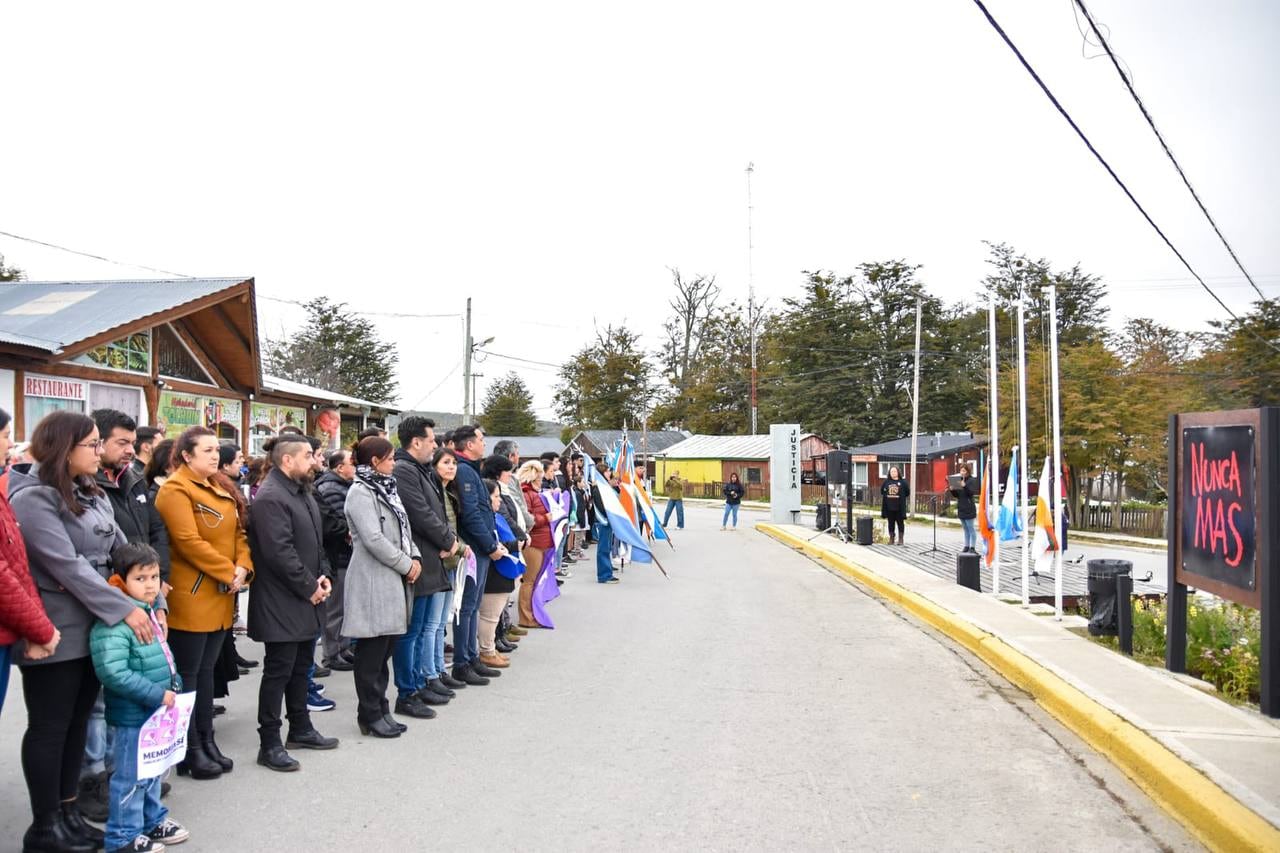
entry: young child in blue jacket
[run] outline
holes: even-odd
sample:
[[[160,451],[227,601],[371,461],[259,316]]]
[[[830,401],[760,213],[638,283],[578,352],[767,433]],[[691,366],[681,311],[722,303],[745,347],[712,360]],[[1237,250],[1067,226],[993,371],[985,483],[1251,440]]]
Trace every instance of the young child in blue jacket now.
[[[168,811],[161,801],[161,778],[138,779],[137,754],[141,727],[160,706],[172,707],[182,683],[152,607],[161,589],[159,557],[151,546],[133,543],[116,548],[112,554],[113,573],[108,582],[126,593],[151,616],[155,636],[151,643],[143,645],[124,621],[112,627],[100,622],[90,632],[90,646],[94,667],[104,689],[106,720],[113,730],[115,768],[109,782],[109,815],[103,841],[106,851],[148,853],[165,850],[165,845],[181,843],[190,836],[186,829],[168,817]]]

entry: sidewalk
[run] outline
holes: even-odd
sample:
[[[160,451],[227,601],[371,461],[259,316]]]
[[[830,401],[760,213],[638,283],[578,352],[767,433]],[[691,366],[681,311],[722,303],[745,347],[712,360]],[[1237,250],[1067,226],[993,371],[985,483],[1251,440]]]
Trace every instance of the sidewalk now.
[[[805,526],[758,523],[757,530],[823,561],[832,569],[868,587],[960,643],[1022,689],[1118,767],[1212,850],[1280,850],[1280,723],[1240,709],[1183,682],[1163,670],[1147,667],[1068,631],[1065,624],[943,580],[893,558],[827,536],[808,543],[813,532]]]

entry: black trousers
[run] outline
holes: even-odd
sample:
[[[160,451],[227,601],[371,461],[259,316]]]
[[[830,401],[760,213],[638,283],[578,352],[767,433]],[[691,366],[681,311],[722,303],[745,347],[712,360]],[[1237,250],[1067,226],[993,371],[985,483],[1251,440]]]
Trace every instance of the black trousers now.
[[[281,705],[283,701],[291,732],[300,734],[313,730],[307,706],[309,672],[313,662],[315,639],[299,642],[266,643],[259,694],[258,717],[260,741],[263,748],[281,745]]]
[[[227,631],[223,629],[210,632],[192,632],[170,629],[167,639],[179,674],[182,678],[184,691],[196,691],[196,698],[190,730],[205,735],[213,733],[213,704],[215,689],[214,675]]]
[[[357,694],[358,708],[357,715],[360,722],[371,723],[391,712],[386,695],[389,682],[389,671],[388,662],[398,636],[382,636],[371,638],[360,638],[355,646],[354,681]]]
[[[894,538],[896,529],[896,536],[898,541],[902,541],[905,527],[905,516],[898,515],[898,516],[891,515],[887,517],[889,537]]]
[[[75,660],[20,667],[29,723],[21,745],[21,761],[34,816],[56,812],[61,802],[76,798],[87,735],[87,722],[100,686],[90,656]]]

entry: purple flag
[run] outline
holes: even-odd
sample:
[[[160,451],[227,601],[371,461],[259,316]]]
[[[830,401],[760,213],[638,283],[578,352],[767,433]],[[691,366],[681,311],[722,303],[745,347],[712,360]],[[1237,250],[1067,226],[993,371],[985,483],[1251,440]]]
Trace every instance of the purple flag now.
[[[554,550],[549,550],[545,553],[542,565],[536,578],[533,582],[532,607],[536,621],[547,628],[554,628],[554,624],[546,609],[546,605],[559,596],[559,589],[555,576],[555,561],[556,555]],[[528,571],[524,582],[530,582],[528,578]]]

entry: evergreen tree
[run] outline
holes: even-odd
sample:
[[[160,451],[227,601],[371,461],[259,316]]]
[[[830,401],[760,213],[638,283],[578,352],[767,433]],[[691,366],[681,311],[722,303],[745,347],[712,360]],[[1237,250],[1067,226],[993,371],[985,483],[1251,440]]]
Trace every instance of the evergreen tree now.
[[[25,272],[21,269],[15,266],[6,266],[4,255],[0,253],[0,282],[5,282],[20,281],[25,279]]]
[[[495,435],[516,436],[536,435],[538,430],[537,419],[532,407],[532,396],[527,386],[514,370],[489,387],[483,406],[483,412],[477,418],[486,433]]]
[[[595,341],[584,347],[560,369],[560,387],[555,396],[554,405],[558,416],[570,427],[577,429],[618,429],[628,424],[634,427],[642,423],[653,398],[652,368],[645,353],[640,347],[638,335],[623,327],[609,326],[597,332]]]
[[[395,374],[398,356],[393,344],[382,341],[372,321],[355,313],[344,303],[335,303],[325,297],[318,297],[305,305],[308,316],[306,324],[292,336],[279,340],[268,340],[264,360],[264,371],[291,380],[378,402],[393,401],[397,393]]]

